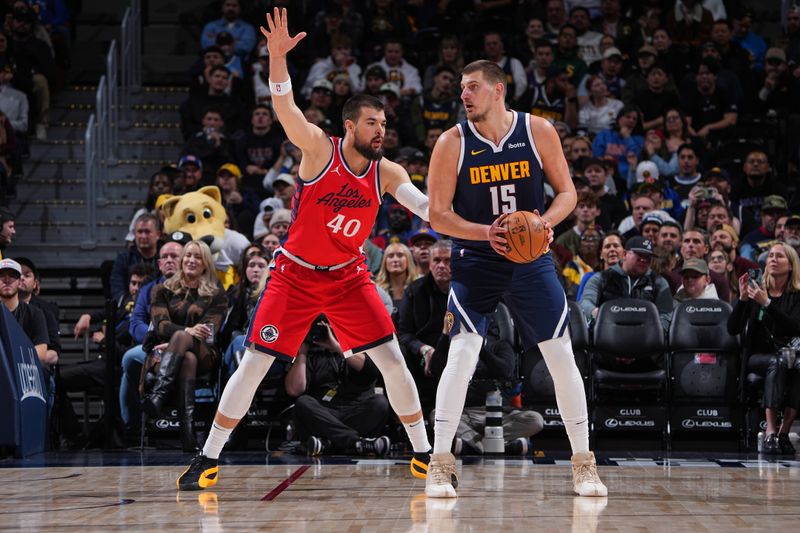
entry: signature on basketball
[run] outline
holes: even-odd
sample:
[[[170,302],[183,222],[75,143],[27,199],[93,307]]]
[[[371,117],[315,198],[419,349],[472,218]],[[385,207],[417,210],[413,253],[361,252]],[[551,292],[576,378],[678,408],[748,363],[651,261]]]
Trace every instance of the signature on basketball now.
[[[372,199],[366,197],[360,192],[358,188],[353,188],[346,184],[336,193],[330,192],[317,199],[317,205],[321,204],[333,207],[333,212],[337,213],[343,208],[369,208],[372,204]]]

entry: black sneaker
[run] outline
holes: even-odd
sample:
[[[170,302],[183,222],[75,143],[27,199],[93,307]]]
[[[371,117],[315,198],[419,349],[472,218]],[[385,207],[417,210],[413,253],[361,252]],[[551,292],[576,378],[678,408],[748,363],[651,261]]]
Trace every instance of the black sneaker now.
[[[307,454],[310,456],[317,456],[322,455],[328,452],[330,448],[330,442],[322,437],[310,436],[306,443]]]
[[[355,442],[356,453],[360,455],[367,455],[384,456],[389,451],[391,444],[389,437],[385,436],[381,436],[376,438],[362,438]]]
[[[505,455],[527,455],[529,448],[529,442],[527,438],[521,437],[505,443]]]
[[[780,449],[779,443],[777,438],[775,434],[769,434],[765,436],[762,448],[762,454],[778,454]]]
[[[789,455],[793,456],[797,453],[791,442],[787,433],[778,433],[778,448],[781,455]]]
[[[429,450],[428,452],[416,453],[413,454],[410,465],[410,470],[413,477],[426,480],[431,451]]]
[[[215,485],[218,480],[218,460],[208,458],[201,453],[195,456],[188,468],[183,472],[176,482],[178,490],[201,490]]]

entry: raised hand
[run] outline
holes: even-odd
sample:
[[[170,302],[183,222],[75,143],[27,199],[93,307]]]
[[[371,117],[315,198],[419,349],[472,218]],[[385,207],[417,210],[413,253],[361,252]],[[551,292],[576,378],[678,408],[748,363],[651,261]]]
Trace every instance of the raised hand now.
[[[267,43],[270,57],[279,57],[284,56],[296,46],[298,42],[306,36],[306,32],[301,32],[293,37],[289,36],[288,27],[287,10],[284,8],[280,9],[276,7],[272,14],[266,13],[267,27],[260,27],[261,32],[267,40]]]

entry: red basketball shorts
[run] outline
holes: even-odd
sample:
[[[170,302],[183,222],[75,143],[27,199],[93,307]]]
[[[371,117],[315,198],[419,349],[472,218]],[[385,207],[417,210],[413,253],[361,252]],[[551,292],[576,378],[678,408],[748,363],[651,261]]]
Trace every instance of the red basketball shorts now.
[[[363,258],[358,259],[351,264],[333,271],[318,271],[299,265],[282,254],[278,254],[266,288],[259,300],[246,335],[246,346],[260,352],[290,361],[294,359],[314,320],[321,313],[325,314],[345,356],[362,352],[391,340],[395,330],[391,318],[377,292]]]

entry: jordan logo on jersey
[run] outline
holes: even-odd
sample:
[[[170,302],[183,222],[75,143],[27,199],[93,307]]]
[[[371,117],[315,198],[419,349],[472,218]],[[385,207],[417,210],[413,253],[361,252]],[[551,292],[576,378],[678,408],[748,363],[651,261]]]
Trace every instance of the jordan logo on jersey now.
[[[335,173],[339,176],[341,176],[340,171],[340,166],[342,165],[337,165],[336,167],[331,169],[332,170],[330,171]]]
[[[370,208],[372,200],[360,192],[358,188],[351,187],[349,184],[343,184],[340,190],[336,193],[330,192],[317,199],[317,205],[321,204],[329,207],[333,207],[333,212],[337,213],[343,208]]]

